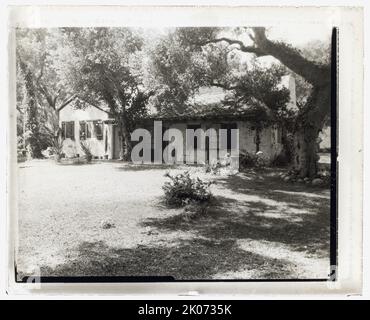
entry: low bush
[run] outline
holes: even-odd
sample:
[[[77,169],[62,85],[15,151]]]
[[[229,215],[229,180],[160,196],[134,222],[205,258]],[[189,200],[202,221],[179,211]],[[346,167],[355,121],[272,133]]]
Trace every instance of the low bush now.
[[[24,150],[18,150],[17,155],[17,161],[19,162],[23,162],[27,160],[27,152],[24,148]]]
[[[327,148],[320,148],[319,151],[321,153],[331,153],[331,148],[329,147],[325,147]]]
[[[222,158],[218,160],[215,159],[210,161],[210,162],[205,165],[205,171],[206,173],[210,173],[216,175],[227,175],[233,173],[235,173],[235,169],[232,165],[232,159],[230,154],[226,153],[223,158]]]
[[[214,161],[216,162],[208,163],[205,166],[205,172],[208,173],[215,174],[215,175],[220,173],[221,163],[218,161]]]
[[[58,162],[60,161],[63,156],[63,141],[56,136],[51,140],[52,144],[50,148],[51,154],[54,155],[54,159]]]
[[[87,163],[90,163],[93,157],[91,150],[91,148],[88,142],[84,141],[80,141],[81,148],[85,155]]]
[[[239,164],[240,168],[248,168],[255,167],[256,163],[256,158],[255,154],[250,153],[245,151],[241,151],[239,157]]]
[[[283,152],[282,152],[275,156],[275,157],[272,161],[272,166],[279,167],[287,167],[290,163],[290,161],[287,155]]]
[[[168,173],[167,172],[165,176],[171,179],[163,185],[163,189],[165,194],[165,200],[167,205],[179,207],[187,205],[191,203],[202,203],[210,201],[212,195],[209,188],[212,182],[208,182],[202,181],[199,177],[195,178],[191,178],[189,172],[185,170],[185,172],[173,176]]]
[[[255,168],[259,169],[263,168],[267,166],[267,162],[263,155],[264,154],[260,151],[254,154],[246,151],[241,151],[239,157],[239,166],[242,171],[242,169],[251,168]]]

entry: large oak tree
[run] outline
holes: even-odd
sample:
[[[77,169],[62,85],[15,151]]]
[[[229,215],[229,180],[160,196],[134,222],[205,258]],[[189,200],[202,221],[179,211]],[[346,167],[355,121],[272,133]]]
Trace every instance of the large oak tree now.
[[[265,28],[260,27],[240,28],[225,33],[225,29],[215,28],[178,28],[176,32],[178,39],[185,50],[204,53],[204,50],[210,50],[213,56],[223,57],[225,50],[218,50],[226,47],[226,53],[234,50],[251,54],[257,58],[265,56],[271,56],[278,60],[283,66],[301,77],[309,84],[308,97],[302,101],[294,118],[290,118],[293,136],[293,167],[301,177],[311,177],[317,174],[317,162],[318,136],[329,116],[330,110],[331,69],[328,61],[318,62],[310,59],[297,49],[284,42],[271,40],[267,37]],[[258,78],[246,73],[233,79],[227,67],[217,68],[210,85],[219,85],[232,90],[241,96],[249,97],[253,96],[262,101],[272,93],[260,87],[261,91],[255,90],[251,92],[250,87]],[[242,36],[247,34],[251,42],[250,46],[244,43]],[[266,106],[274,108],[274,98]]]
[[[104,105],[108,107],[111,115],[115,118],[119,128],[120,138],[120,158],[128,160],[130,157],[132,146],[130,135],[138,119],[147,113],[146,102],[151,93],[143,86],[142,73],[142,64],[143,56],[141,51],[143,44],[140,34],[133,29],[123,28],[66,28],[62,30],[61,48],[59,52],[58,64],[63,70],[65,84],[69,83],[74,93],[79,99],[78,107],[87,107],[84,102],[100,106]]]

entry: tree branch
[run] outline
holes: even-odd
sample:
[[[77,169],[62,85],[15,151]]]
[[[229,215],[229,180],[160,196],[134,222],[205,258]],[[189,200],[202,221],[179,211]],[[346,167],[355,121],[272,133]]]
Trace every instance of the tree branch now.
[[[39,83],[38,82],[38,86],[39,90],[44,96],[48,103],[51,108],[55,110],[56,108],[54,101],[54,100],[51,95],[50,95],[45,87]]]
[[[213,81],[212,80],[209,84],[212,86],[219,87],[225,90],[234,90],[240,87],[236,85],[229,85],[220,83]]]
[[[330,79],[330,66],[319,64],[304,58],[300,52],[284,42],[277,42],[269,40],[266,36],[266,31],[264,27],[253,27],[252,30],[253,34],[249,33],[248,34],[254,45],[250,46],[246,46],[242,41],[225,37],[216,38],[204,41],[196,41],[188,40],[193,44],[201,46],[213,43],[224,42],[228,43],[230,45],[238,45],[235,48],[247,53],[253,53],[258,57],[270,55],[277,59],[284,65],[301,76],[310,83],[314,85],[326,85]]]
[[[73,101],[73,100],[78,96],[74,95],[64,101],[61,106],[58,107],[58,110],[64,107]]]
[[[45,60],[46,54],[45,52],[42,56],[41,61],[42,59],[41,69],[39,74],[36,79],[37,84],[38,83],[42,77],[44,72]]]
[[[314,85],[325,85],[330,79],[330,66],[323,66],[308,60],[303,57],[298,50],[297,50],[283,42],[276,42],[269,40],[266,36],[264,27],[253,27],[254,36],[251,36],[256,46],[267,55],[271,55],[277,59],[283,64],[290,69],[301,76],[310,83]]]
[[[16,106],[16,110],[18,110],[22,115],[26,112],[19,107],[20,106]]]
[[[267,55],[257,47],[253,46],[246,46],[242,41],[225,37],[220,37],[222,38],[217,38],[206,41],[200,42],[194,42],[192,43],[198,45],[203,46],[209,44],[221,42],[226,42],[230,45],[234,45],[235,44],[239,46],[237,49],[247,53],[253,53],[257,55],[258,56],[260,56]]]

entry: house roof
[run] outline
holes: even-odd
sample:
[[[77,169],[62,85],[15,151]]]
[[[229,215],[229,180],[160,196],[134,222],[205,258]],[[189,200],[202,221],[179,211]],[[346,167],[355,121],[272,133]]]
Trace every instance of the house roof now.
[[[143,121],[151,121],[155,120],[172,121],[177,122],[191,120],[254,120],[267,120],[271,119],[271,112],[269,108],[259,100],[251,98],[247,104],[241,104],[227,98],[227,91],[217,87],[202,87],[195,96],[193,96],[188,105],[184,109],[183,113],[164,113],[156,112],[154,108],[152,110],[147,116],[143,118]],[[85,106],[92,106],[108,114],[110,118],[113,118],[109,111],[109,107],[103,104],[99,105],[94,104],[79,97],[72,101],[82,109],[87,107]],[[287,84],[282,81],[283,86]],[[62,110],[65,106],[58,110],[58,111]]]
[[[195,104],[188,106],[182,114],[162,114],[158,113],[147,116],[145,120],[152,120],[173,121],[202,120],[253,120],[257,119],[262,120],[266,120],[270,119],[271,113],[269,109],[259,101],[255,100],[247,105],[237,105],[231,101],[225,101],[217,103],[199,104]]]
[[[242,105],[228,98],[228,93],[229,92],[217,87],[203,87],[190,99],[188,104],[182,108],[174,108],[174,110],[185,110],[181,113],[171,112],[167,110],[164,112],[151,112],[144,120],[151,120],[174,121],[176,122],[192,120],[232,120],[241,119],[245,120],[262,119],[269,119],[271,115],[271,111],[261,102],[256,99],[250,99],[249,103]]]
[[[65,104],[57,110],[59,112],[67,106],[73,103],[76,105],[76,108],[84,109],[89,106],[92,107],[94,107],[106,113],[111,116],[111,115],[108,108],[104,106],[105,105],[99,106],[97,105],[82,99],[80,97],[76,97],[70,101],[70,103]]]

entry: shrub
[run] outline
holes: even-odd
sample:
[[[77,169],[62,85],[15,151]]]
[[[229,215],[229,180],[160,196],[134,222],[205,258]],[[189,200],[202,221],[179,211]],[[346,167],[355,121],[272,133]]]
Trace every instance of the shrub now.
[[[27,157],[27,150],[24,145],[24,141],[22,136],[17,136],[17,153],[18,161],[24,161]]]
[[[187,205],[191,203],[201,203],[208,202],[211,198],[212,195],[208,187],[213,183],[203,181],[199,178],[191,178],[189,172],[185,171],[186,172],[172,176],[167,172],[165,176],[169,178],[171,181],[165,183],[162,188],[164,189],[166,203],[171,206],[183,206]]]
[[[288,157],[285,152],[282,152],[277,155],[276,155],[271,164],[276,167],[285,167],[289,165],[290,163],[290,161]]]
[[[58,162],[62,158],[63,152],[63,141],[57,136],[56,136],[51,139],[51,151],[54,156],[54,159]]]
[[[256,153],[256,168],[257,168],[261,169],[266,167],[268,163],[268,162],[264,156],[262,151],[260,151]]]
[[[20,149],[22,150],[18,150],[17,155],[17,161],[19,162],[23,162],[27,160],[27,150],[25,149]]]
[[[256,158],[255,154],[251,154],[251,153],[245,151],[241,151],[239,157],[239,164],[240,168],[248,168],[255,167],[256,163]]]
[[[239,157],[239,165],[240,169],[251,168],[262,168],[266,167],[267,163],[267,162],[264,157],[262,152],[260,151],[254,154],[246,151],[241,151]]]
[[[21,153],[24,149],[25,151],[24,141],[23,136],[17,136],[17,149],[18,153]]]
[[[210,173],[215,174],[215,175],[220,173],[221,163],[218,161],[213,161],[215,162],[207,163],[205,166],[205,171],[206,173]]]
[[[63,141],[60,134],[60,129],[53,128],[49,128],[45,126],[46,127],[43,127],[44,132],[43,135],[45,142],[47,145],[47,147],[43,149],[49,149],[47,153],[49,153],[49,156],[53,155],[55,159],[58,163],[63,156]]]
[[[85,155],[86,159],[87,162],[90,163],[92,159],[93,155],[92,156],[91,148],[88,142],[84,141],[80,141],[81,148]]]
[[[319,152],[322,153],[330,153],[331,152],[331,148],[330,147],[327,147],[323,148],[319,148]]]

